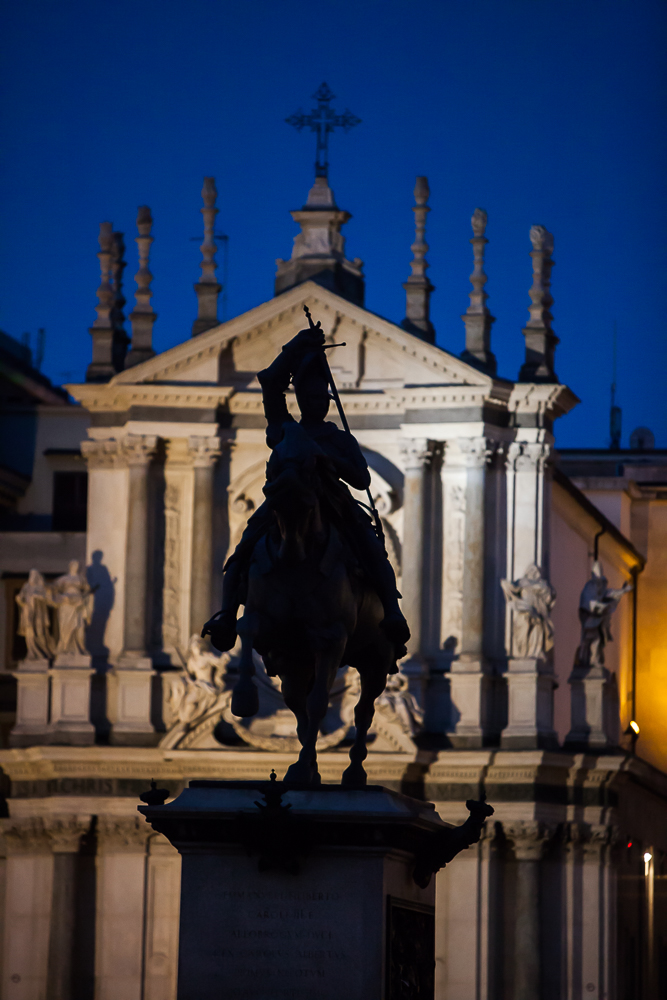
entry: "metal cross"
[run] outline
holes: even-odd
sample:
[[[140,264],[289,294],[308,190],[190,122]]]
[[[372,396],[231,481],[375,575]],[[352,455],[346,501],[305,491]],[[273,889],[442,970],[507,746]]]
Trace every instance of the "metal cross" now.
[[[317,100],[318,104],[307,116],[301,109],[284,120],[299,131],[306,126],[312,131],[316,132],[317,138],[315,170],[316,177],[328,178],[328,136],[337,127],[341,127],[346,132],[362,122],[346,108],[342,114],[338,114],[329,106],[331,101],[335,96],[324,81],[312,97]]]

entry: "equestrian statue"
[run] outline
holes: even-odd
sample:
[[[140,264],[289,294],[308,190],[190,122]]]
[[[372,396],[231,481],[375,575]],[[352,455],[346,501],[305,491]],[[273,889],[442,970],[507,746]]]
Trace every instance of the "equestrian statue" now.
[[[202,632],[220,652],[227,651],[241,638],[239,678],[233,692],[232,712],[239,717],[252,717],[260,707],[254,680],[253,649],[262,656],[269,675],[280,677],[285,703],[296,715],[301,752],[286,774],[285,782],[312,786],[320,783],[315,745],[338,668],[347,665],[359,670],[361,692],[355,711],[356,736],[342,783],[353,788],[365,786],[366,737],[374,715],[374,703],[385,687],[387,675],[397,672],[397,661],[405,655],[410,632],[398,603],[397,582],[386,552],[381,522],[371,498],[369,469],[356,439],[350,432],[328,364],[323,332],[304,306],[310,326],[296,335],[267,369],[258,374],[267,424],[266,439],[271,452],[266,471],[265,501],[250,518],[240,542],[224,568],[222,609],[205,624]],[[291,382],[302,418],[297,422],[289,413],[285,394]],[[336,403],[344,430],[326,420],[332,397]],[[354,499],[347,486],[368,493],[369,509]],[[239,606],[244,605],[243,616],[237,620]]]

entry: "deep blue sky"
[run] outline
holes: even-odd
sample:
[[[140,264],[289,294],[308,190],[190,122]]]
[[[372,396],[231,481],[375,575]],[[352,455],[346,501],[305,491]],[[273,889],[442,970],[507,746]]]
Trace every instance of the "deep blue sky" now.
[[[315,137],[283,123],[324,80],[364,124],[332,140],[330,180],[339,204],[355,216],[346,228],[349,255],[365,259],[368,308],[400,323],[412,241],[412,190],[416,174],[427,174],[432,191],[428,233],[437,343],[456,353],[462,351],[471,259],[469,216],[477,204],[488,211],[487,287],[494,316],[493,346],[503,375],[515,377],[521,362],[531,274],[529,227],[542,222],[555,234],[553,285],[558,374],[583,400],[558,426],[559,445],[607,445],[612,323],[618,321],[618,399],[623,408],[623,445],[639,423],[653,428],[659,446],[667,446],[665,283],[667,248],[666,167],[667,5],[661,0],[335,0],[112,0],[4,0],[0,28],[2,249],[0,263],[0,327],[14,336],[47,328],[46,373],[57,381],[80,380],[88,362],[98,279],[98,223],[107,218],[126,234],[128,313],[134,292],[136,207],[148,203],[155,218],[152,260],[156,349],[171,347],[188,336],[196,308],[192,283],[198,278],[201,180],[206,173],[217,177],[220,230],[229,234],[228,318],[271,297],[275,257],[288,257],[295,228],[287,212],[302,205],[311,182]]]

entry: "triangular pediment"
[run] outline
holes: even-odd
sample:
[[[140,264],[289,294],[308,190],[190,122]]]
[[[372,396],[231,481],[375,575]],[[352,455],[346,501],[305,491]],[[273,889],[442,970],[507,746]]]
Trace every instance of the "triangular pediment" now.
[[[115,376],[109,383],[110,387],[153,384],[227,385],[241,391],[256,386],[255,373],[268,365],[287,341],[306,325],[303,306],[307,305],[316,321],[320,320],[328,341],[346,344],[330,352],[329,357],[334,376],[341,389],[375,391],[396,389],[408,386],[462,385],[490,387],[494,380],[438,346],[427,343],[390,322],[309,281],[240,315]]]

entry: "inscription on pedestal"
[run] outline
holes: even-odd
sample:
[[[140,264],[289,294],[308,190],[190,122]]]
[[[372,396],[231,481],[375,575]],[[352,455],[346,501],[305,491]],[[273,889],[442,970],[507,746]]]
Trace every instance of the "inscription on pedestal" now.
[[[237,864],[226,859],[223,885],[209,867],[196,877],[198,891],[190,892],[190,900],[183,899],[185,909],[199,909],[198,934],[188,935],[189,911],[182,914],[179,983],[179,1000],[218,997],[222,1000],[338,1000],[365,1000],[369,996],[380,996],[377,979],[382,943],[382,903],[373,892],[358,858],[336,863],[323,859],[300,876],[297,885],[293,876],[277,872],[264,873],[258,881],[256,862],[240,857]],[[375,969],[376,987],[374,991],[365,980],[370,966]],[[185,866],[199,867],[195,859],[185,857]],[[191,888],[194,870],[187,874]],[[203,934],[201,914],[206,911]],[[246,887],[254,880],[255,888]]]

